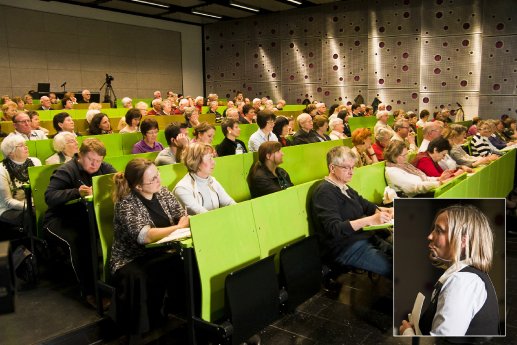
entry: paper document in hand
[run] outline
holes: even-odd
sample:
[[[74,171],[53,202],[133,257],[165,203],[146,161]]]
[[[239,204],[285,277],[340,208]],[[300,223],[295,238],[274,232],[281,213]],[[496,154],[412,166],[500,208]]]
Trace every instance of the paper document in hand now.
[[[419,328],[419,323],[422,310],[423,303],[425,299],[425,296],[420,292],[419,292],[416,298],[412,311],[412,313],[408,315],[409,320],[408,321],[413,325],[415,332],[416,335],[422,335],[422,334]]]
[[[384,229],[389,228],[394,226],[394,221],[392,218],[389,222],[381,224],[363,227],[363,231],[367,231]]]
[[[182,228],[173,232],[167,236],[156,242],[157,243],[163,243],[182,239],[186,238],[191,237],[191,233],[190,228]]]

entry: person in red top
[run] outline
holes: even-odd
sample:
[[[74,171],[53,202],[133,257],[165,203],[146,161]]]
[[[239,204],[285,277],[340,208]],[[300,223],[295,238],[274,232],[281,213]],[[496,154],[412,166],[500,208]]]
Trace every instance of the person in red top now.
[[[392,136],[393,136],[393,132],[384,129],[380,129],[377,133],[375,137],[375,143],[372,144],[372,147],[376,156],[378,161],[383,161],[384,159],[384,151],[385,147],[389,144]]]
[[[435,177],[439,177],[440,180],[449,178],[455,175],[457,171],[447,170],[444,171],[439,165],[438,162],[443,159],[446,154],[451,150],[451,146],[447,139],[440,136],[432,140],[429,144],[427,151],[418,153],[413,162],[413,165],[422,171],[428,176]],[[463,171],[457,170],[461,173]]]

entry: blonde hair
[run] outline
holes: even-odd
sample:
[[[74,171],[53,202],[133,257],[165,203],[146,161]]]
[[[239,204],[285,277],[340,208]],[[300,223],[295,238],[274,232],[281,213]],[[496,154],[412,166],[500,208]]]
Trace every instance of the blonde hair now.
[[[476,207],[472,205],[454,205],[441,210],[436,214],[435,221],[438,216],[443,213],[447,213],[448,233],[448,239],[451,252],[452,262],[455,263],[463,260],[467,264],[483,272],[488,273],[492,264],[493,254],[493,233],[489,222],[486,216]],[[464,242],[464,248],[462,248],[462,242]]]
[[[190,173],[195,173],[199,171],[199,166],[202,162],[203,156],[206,154],[214,154],[215,152],[214,148],[211,145],[203,143],[197,142],[196,143],[192,143],[183,151],[182,156],[182,161],[185,165],[187,169]]]

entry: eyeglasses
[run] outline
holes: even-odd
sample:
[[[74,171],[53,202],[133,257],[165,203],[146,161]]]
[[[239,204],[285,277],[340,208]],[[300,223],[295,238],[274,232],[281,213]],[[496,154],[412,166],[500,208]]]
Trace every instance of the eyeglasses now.
[[[355,166],[343,166],[335,164],[331,164],[335,167],[341,168],[345,170],[346,171],[352,171],[354,167]]]
[[[158,134],[158,130],[150,130],[152,131],[148,131],[147,130],[146,135],[148,134],[152,135],[156,135]]]
[[[160,176],[159,171],[151,180],[150,182],[142,183],[142,185],[150,185],[155,183],[159,181],[160,180]]]
[[[31,123],[31,120],[29,119],[27,120],[19,120],[14,122],[17,123],[27,123],[25,124]]]
[[[24,143],[22,143],[15,146],[17,148],[27,148],[27,145]]]

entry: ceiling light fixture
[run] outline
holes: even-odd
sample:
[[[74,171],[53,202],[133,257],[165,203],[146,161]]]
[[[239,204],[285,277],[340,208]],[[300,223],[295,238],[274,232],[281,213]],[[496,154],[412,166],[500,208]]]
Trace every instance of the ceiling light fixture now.
[[[222,17],[220,16],[215,15],[202,12],[197,12],[199,11],[192,10],[191,13],[193,14],[209,17],[217,19],[222,19]]]
[[[287,1],[294,4],[299,5],[303,4],[302,3],[302,2],[294,0],[285,0]]]
[[[232,2],[229,3],[231,6],[239,8],[246,10],[255,12],[259,12],[261,10],[254,8],[250,7],[236,3],[232,1]]]
[[[156,3],[148,1],[140,0],[130,0],[133,2],[149,5],[164,8],[169,8],[169,6],[167,5]]]

